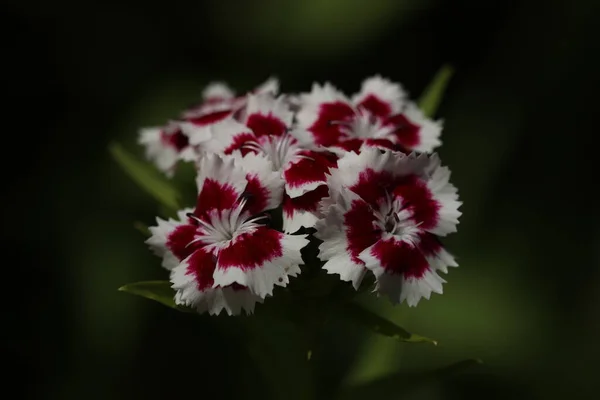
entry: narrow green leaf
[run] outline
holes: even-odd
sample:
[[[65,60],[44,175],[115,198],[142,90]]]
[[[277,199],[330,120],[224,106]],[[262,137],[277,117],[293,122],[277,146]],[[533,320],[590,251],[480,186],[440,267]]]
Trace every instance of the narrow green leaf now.
[[[399,398],[426,385],[436,385],[466,369],[482,363],[480,359],[468,359],[444,367],[428,371],[395,373],[363,384],[347,386],[341,389],[337,398],[346,400],[361,399],[368,397],[389,397],[390,392]]]
[[[150,164],[137,158],[128,152],[119,143],[110,143],[109,150],[112,156],[123,169],[136,183],[169,209],[174,210],[179,209],[178,201],[180,198],[178,191]]]
[[[454,72],[454,68],[449,65],[443,65],[438,71],[432,80],[423,92],[418,101],[419,106],[425,115],[429,117],[434,117],[442,100],[445,91],[448,83]]]
[[[367,328],[378,334],[389,337],[402,342],[425,343],[438,344],[435,340],[422,336],[408,332],[403,328],[384,318],[354,303],[348,303],[345,308],[345,315],[349,316],[358,324],[362,325]]]
[[[150,299],[158,302],[171,308],[178,309],[176,310],[191,312],[191,309],[177,305],[174,300],[175,291],[171,287],[171,283],[168,281],[145,281],[128,284],[121,287],[118,290]]]

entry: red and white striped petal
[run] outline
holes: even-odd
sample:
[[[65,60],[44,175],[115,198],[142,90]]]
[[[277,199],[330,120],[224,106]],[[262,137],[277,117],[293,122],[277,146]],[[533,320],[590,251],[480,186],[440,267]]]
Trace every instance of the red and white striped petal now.
[[[197,217],[208,215],[212,210],[230,210],[234,208],[247,186],[246,173],[240,166],[235,165],[235,161],[232,157],[224,158],[214,154],[205,154],[198,163],[198,174],[196,180],[198,191],[198,196],[196,206],[194,213]]]
[[[441,161],[437,153],[428,157],[430,162],[427,167],[427,187],[431,194],[432,198],[436,203],[437,207],[437,223],[427,230],[432,233],[440,236],[444,236],[450,233],[456,232],[460,217],[462,213],[459,209],[462,203],[459,199],[457,188],[449,182],[451,175],[449,168],[441,165]]]
[[[175,300],[176,304],[192,307],[200,313],[207,312],[212,315],[217,315],[224,310],[230,315],[239,315],[243,310],[248,314],[252,314],[256,302],[262,302],[262,298],[251,293],[247,288],[237,285],[225,287],[213,287],[214,283],[213,275],[216,267],[216,258],[213,253],[205,248],[200,248],[193,253],[172,270],[170,279],[173,287],[176,291]]]
[[[325,184],[327,180],[327,175],[331,169],[336,168],[338,156],[331,152],[305,151],[298,152],[298,156],[286,165],[283,171],[283,176],[285,183],[286,193],[293,198],[301,196],[308,192],[312,191],[320,186]]]
[[[459,267],[453,256],[445,249],[437,236],[430,234],[422,234],[419,244],[420,249],[427,259],[431,268],[432,268],[443,273],[448,273],[448,267]]]
[[[151,235],[145,242],[155,255],[162,258],[162,265],[165,269],[170,270],[174,268],[185,258],[190,254],[191,249],[187,249],[187,245],[195,236],[195,227],[190,225],[187,213],[194,211],[189,208],[178,211],[178,219],[172,219],[164,220],[160,218],[156,218],[157,225],[149,228]]]
[[[283,230],[287,233],[292,233],[296,232],[301,228],[313,228],[321,216],[320,205],[323,199],[329,195],[329,191],[327,185],[323,185],[296,198],[291,198],[288,194],[284,195],[282,206],[283,218]]]
[[[350,151],[339,159],[337,165],[337,169],[333,169],[328,180],[331,195],[335,197],[338,193],[348,189],[352,190],[354,187],[361,194],[370,190],[374,190],[371,196],[364,195],[368,197],[376,196],[383,190],[381,177],[392,177],[396,173],[401,174],[406,172],[408,168],[408,163],[406,158],[403,154],[396,155],[392,152],[382,152],[375,148],[366,148],[358,154]]]
[[[258,214],[264,211],[274,209],[281,205],[284,191],[284,182],[279,171],[274,171],[272,163],[268,158],[261,154],[250,153],[245,156],[240,156],[235,160],[246,172],[246,179],[248,183],[244,192],[244,197],[247,201],[246,205],[246,209],[252,215]]]
[[[295,276],[300,272],[299,265],[303,263],[300,250],[309,243],[305,235],[287,235],[264,226],[260,226],[239,234],[230,240],[227,245],[219,250],[217,265],[214,274],[214,286],[227,286],[235,283],[249,288],[251,292],[261,297],[271,295],[275,285],[285,286],[289,281],[289,276]]]
[[[258,95],[249,95],[245,113],[244,123],[251,129],[256,137],[267,136],[280,136],[285,134],[292,123],[293,115],[283,95],[276,98],[271,94],[267,93]]]
[[[386,123],[390,126],[394,126],[394,132],[392,135],[396,141],[410,151],[427,152],[431,152],[437,147],[441,145],[440,137],[442,129],[443,121],[435,121],[427,118],[415,103],[408,102],[403,112],[390,117]]]
[[[211,132],[210,127],[221,122],[231,117],[233,110],[229,107],[227,107],[223,110],[213,111],[188,118],[179,123],[181,129],[189,138],[190,144],[194,146],[204,143],[211,138]]]
[[[341,138],[346,136],[344,124],[351,122],[355,115],[356,111],[353,105],[344,94],[340,92],[327,82],[324,86],[313,84],[312,92],[300,95],[300,108],[296,116],[298,127],[308,132],[312,135],[312,142],[318,145],[326,146],[330,146],[338,142]]]
[[[416,306],[421,298],[429,299],[432,292],[443,294],[442,284],[446,282],[437,273],[421,250],[418,241],[406,240],[398,240],[394,235],[377,242],[363,251],[360,255],[360,259],[364,262],[365,267],[372,271],[376,278],[376,291],[389,297],[392,302],[399,303],[406,301],[409,306]]]
[[[358,256],[362,250],[378,240],[379,236],[373,228],[371,212],[366,204],[355,195],[349,192],[345,192],[336,203],[331,205],[324,210],[324,217],[315,224],[316,231],[314,236],[323,241],[319,246],[319,259],[325,262],[323,268],[330,274],[338,274],[341,280],[352,282],[353,288],[358,289],[367,271],[362,261]]]
[[[360,92],[353,96],[352,101],[359,107],[367,110],[373,115],[382,118],[399,113],[403,108],[406,96],[406,93],[400,84],[391,82],[390,80],[383,78],[378,74],[363,81]]]
[[[159,127],[154,127],[150,128],[144,128],[140,130],[138,142],[140,144],[145,148],[145,154],[147,159],[153,162],[160,171],[164,172],[167,176],[172,177],[174,173],[174,168],[179,158],[179,153],[176,148],[165,143],[163,139],[163,129]]]
[[[245,125],[237,121],[233,117],[229,117],[219,122],[202,128],[201,129],[201,140],[193,144],[198,144],[201,152],[220,154],[231,154],[238,150],[242,150],[244,145],[248,143],[256,140],[252,130]],[[194,132],[189,129],[194,129],[188,124],[182,124],[183,131],[192,135]]]

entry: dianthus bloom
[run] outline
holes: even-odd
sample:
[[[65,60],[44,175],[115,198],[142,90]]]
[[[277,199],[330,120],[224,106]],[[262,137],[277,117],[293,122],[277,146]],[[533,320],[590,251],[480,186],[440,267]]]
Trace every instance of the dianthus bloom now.
[[[410,101],[400,85],[378,76],[365,79],[359,93],[348,97],[328,83],[321,85],[315,83],[311,92],[294,95],[279,94],[278,81],[270,80],[246,95],[238,96],[224,83],[213,83],[204,90],[202,102],[187,109],[164,127],[142,130],[140,141],[158,168],[170,176],[179,160],[193,162],[197,169],[196,181],[198,193],[195,207],[179,210],[175,219],[157,219],[147,243],[169,272],[176,304],[211,314],[253,312],[255,304],[272,295],[276,286],[287,287],[306,264],[314,271],[323,268],[328,274],[335,274],[358,290],[366,275],[370,274],[375,282],[374,292],[390,298],[392,302],[416,306],[422,297],[429,299],[432,293],[442,293],[444,280],[440,275],[458,264],[442,244],[441,238],[456,231],[461,212],[457,189],[450,182],[450,171],[432,151],[440,144],[441,122],[430,120]],[[309,287],[317,274],[303,275],[303,288]],[[300,252],[311,242],[318,251]]]
[[[437,272],[447,272],[447,267],[457,265],[451,255],[443,248],[437,236],[444,236],[455,231],[460,214],[457,190],[449,181],[450,171],[441,165],[437,156],[409,154],[366,148],[360,154],[348,153],[338,161],[338,169],[333,171],[328,180],[330,196],[324,203],[324,218],[318,222],[315,236],[321,240],[319,257],[325,261],[324,268],[330,273],[339,274],[342,280],[350,281],[357,289],[368,270],[376,277],[376,291],[389,296],[393,302],[405,302],[414,307],[422,297],[429,298],[432,292],[441,293],[443,280]]]
[[[336,166],[337,156],[333,153],[310,143],[301,143],[297,138],[297,133],[293,128],[294,115],[286,98],[282,96],[276,97],[271,94],[249,95],[242,118],[229,117],[218,123],[212,125],[206,130],[202,129],[209,137],[203,139],[198,148],[200,156],[205,152],[228,155],[242,160],[252,154],[264,156],[269,163],[272,171],[277,172],[285,182],[283,209],[283,228],[285,232],[297,232],[301,227],[312,228],[318,219],[316,214],[319,202],[327,194],[326,173]],[[195,135],[200,129],[187,124],[183,128],[191,136]]]
[[[400,85],[378,76],[374,76],[364,81],[360,92],[349,98],[329,83],[321,85],[315,83],[310,93],[301,94],[296,100],[299,109],[297,117],[298,123],[308,134],[306,140],[340,151],[357,151],[364,145],[397,150],[425,152],[429,152],[441,144],[439,138],[441,131],[441,123],[433,121],[425,117],[416,104],[406,99],[406,94]]]
[[[239,314],[243,308],[248,314],[253,311],[255,303],[272,294],[275,285],[286,286],[289,282],[289,277],[299,275],[302,262],[300,250],[308,243],[305,235],[287,235],[269,227],[265,222],[267,218],[264,212],[278,207],[282,201],[283,183],[278,174],[273,172],[264,158],[255,156],[242,167],[233,158],[223,158],[216,155],[207,155],[200,161],[197,182],[199,192],[195,209],[179,211],[179,220],[163,220],[157,217],[157,226],[150,228],[152,235],[147,242],[157,255],[163,258],[163,267],[171,271],[170,280],[176,292],[175,303],[196,308],[200,312],[207,311],[211,314],[219,314],[223,309],[229,314]]]
[[[234,91],[225,84],[220,82],[212,82],[203,90],[201,102],[183,111],[180,116],[170,121],[165,126],[142,128],[139,133],[139,143],[145,147],[147,158],[154,162],[158,169],[173,177],[175,166],[179,160],[193,161],[195,157],[194,147],[208,137],[204,129],[230,116],[239,116],[246,104],[247,95],[236,97]],[[277,79],[271,78],[255,89],[253,93],[278,93],[279,85]],[[187,132],[182,129],[182,124],[196,128],[194,136],[190,137]]]

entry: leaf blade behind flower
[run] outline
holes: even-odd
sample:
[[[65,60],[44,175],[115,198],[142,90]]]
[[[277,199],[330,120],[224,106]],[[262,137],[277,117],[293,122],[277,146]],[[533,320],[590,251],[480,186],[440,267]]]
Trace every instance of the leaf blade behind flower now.
[[[350,385],[342,388],[338,394],[337,398],[346,400],[361,399],[368,397],[383,397],[392,393],[399,397],[406,395],[422,387],[436,385],[474,366],[484,364],[480,359],[467,359],[443,367],[428,371],[395,373],[358,385]]]
[[[109,151],[114,159],[120,166],[138,185],[162,204],[172,210],[178,210],[180,195],[178,191],[162,176],[158,172],[152,165],[144,161],[138,159],[132,154],[125,150],[121,144],[114,142],[109,145]]]
[[[363,326],[378,334],[389,337],[398,341],[414,343],[429,343],[437,346],[437,341],[426,337],[408,332],[408,331],[392,322],[366,309],[355,303],[348,303],[345,307],[346,315],[350,316],[354,321]]]
[[[190,312],[193,310],[180,306],[176,304],[174,298],[175,292],[171,287],[171,283],[168,281],[142,281],[124,285],[117,290],[153,300],[173,309],[186,312]]]
[[[445,91],[450,79],[454,73],[454,68],[449,65],[443,65],[437,72],[436,74],[425,89],[419,98],[418,103],[419,107],[427,117],[434,117],[444,96]]]

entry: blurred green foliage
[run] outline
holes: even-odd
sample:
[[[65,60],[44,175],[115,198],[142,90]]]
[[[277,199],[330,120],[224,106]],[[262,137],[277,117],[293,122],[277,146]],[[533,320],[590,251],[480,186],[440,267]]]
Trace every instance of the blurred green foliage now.
[[[595,375],[600,358],[599,333],[598,208],[595,194],[598,73],[598,3],[591,0],[507,1],[333,1],[163,2],[79,3],[63,0],[51,3],[7,1],[2,25],[19,36],[5,36],[6,96],[16,106],[7,114],[19,126],[7,130],[7,150],[28,148],[29,162],[17,173],[8,173],[4,209],[6,253],[19,255],[29,278],[13,285],[18,306],[8,311],[11,324],[4,341],[20,392],[33,398],[173,398],[185,396],[232,398],[334,398],[340,385],[348,392],[409,399],[516,398],[594,398],[600,388]],[[362,304],[409,330],[439,340],[439,347],[405,344],[360,329],[334,314],[317,338],[310,362],[299,348],[308,339],[288,323],[259,312],[241,328],[238,319],[185,315],[115,290],[126,282],[166,279],[159,262],[143,245],[144,236],[132,227],[135,220],[149,225],[162,210],[112,162],[106,148],[115,139],[134,150],[138,127],[160,124],[197,99],[204,84],[222,78],[243,92],[273,73],[280,77],[285,91],[308,90],[312,82],[329,80],[351,94],[368,74],[380,73],[402,83],[417,99],[436,70],[447,62],[456,69],[437,116],[445,120],[441,158],[450,167],[464,203],[460,229],[445,242],[461,265],[449,272],[444,294],[423,302],[415,309],[393,307],[383,299],[362,296]],[[449,377],[419,380],[414,376],[467,358],[486,361]],[[23,120],[34,137],[29,143],[22,142]],[[4,156],[4,171],[14,171],[14,161]]]

